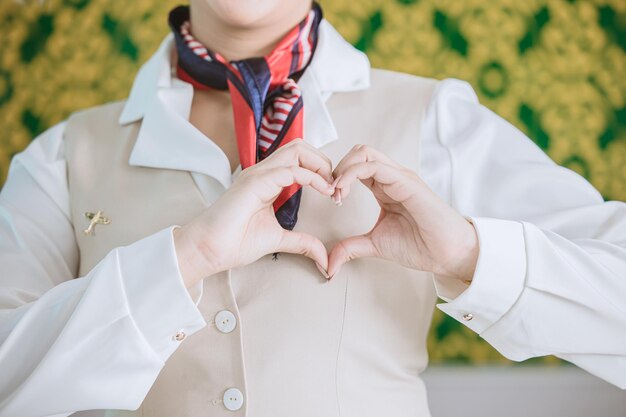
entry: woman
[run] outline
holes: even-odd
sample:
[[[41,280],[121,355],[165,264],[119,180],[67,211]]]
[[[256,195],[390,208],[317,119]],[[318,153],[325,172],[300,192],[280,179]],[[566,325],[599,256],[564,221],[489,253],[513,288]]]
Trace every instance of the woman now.
[[[40,136],[14,159],[0,199],[1,269],[0,416],[19,416],[80,415],[196,416],[200,415],[299,416],[429,416],[425,391],[420,375],[427,363],[425,340],[437,294],[446,302],[438,307],[476,332],[513,361],[553,353],[625,389],[626,383],[626,320],[623,313],[626,290],[626,204],[603,201],[598,192],[578,174],[556,165],[516,129],[480,105],[468,84],[455,80],[438,81],[370,68],[366,57],[344,41],[309,0],[251,2],[220,0],[192,0],[190,10],[176,7],[168,17],[172,33],[138,74],[128,99],[80,112]]]

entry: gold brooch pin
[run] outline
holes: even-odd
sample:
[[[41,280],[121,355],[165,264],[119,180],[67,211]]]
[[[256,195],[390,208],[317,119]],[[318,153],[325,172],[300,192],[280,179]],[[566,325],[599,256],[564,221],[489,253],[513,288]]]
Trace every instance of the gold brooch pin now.
[[[83,230],[85,235],[95,235],[95,225],[100,224],[106,225],[110,224],[111,220],[103,215],[102,211],[98,210],[96,213],[88,212],[83,213],[87,219],[91,221],[87,229]]]

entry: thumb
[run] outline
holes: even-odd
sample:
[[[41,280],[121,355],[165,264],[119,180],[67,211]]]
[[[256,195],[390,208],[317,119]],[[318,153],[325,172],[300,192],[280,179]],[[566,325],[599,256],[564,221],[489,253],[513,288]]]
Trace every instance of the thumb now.
[[[377,256],[377,251],[370,238],[365,235],[360,235],[347,238],[337,243],[330,252],[328,262],[328,273],[331,278],[338,272],[342,265],[356,258]]]
[[[317,238],[309,234],[285,230],[276,250],[278,252],[283,252],[295,254],[300,254],[308,257],[315,261],[325,272],[328,266],[328,257],[326,249],[323,243]]]

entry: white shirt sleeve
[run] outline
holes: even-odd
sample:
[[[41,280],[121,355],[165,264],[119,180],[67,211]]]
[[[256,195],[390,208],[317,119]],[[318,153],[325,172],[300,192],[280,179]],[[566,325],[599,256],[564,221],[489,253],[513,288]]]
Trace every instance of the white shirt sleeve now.
[[[437,304],[439,308],[477,333],[507,358],[518,361],[537,356],[556,355],[626,390],[626,202],[604,201],[599,192],[579,174],[558,165],[518,129],[480,104],[472,88],[465,82],[451,79],[440,82],[426,115],[424,129],[430,151],[444,157],[439,167],[428,161],[424,162],[434,185],[453,207],[473,220],[478,234],[480,253],[472,284],[452,283],[436,275],[435,283],[438,294],[446,303]]]
[[[166,361],[182,342],[172,338],[178,331],[190,335],[207,325],[183,283],[176,258],[171,226],[127,246],[115,248],[84,277],[77,277],[79,255],[70,216],[65,160],[62,155],[64,123],[43,133],[12,160],[8,178],[0,194],[0,370],[0,417],[24,417],[50,415],[68,415],[75,411],[91,409],[137,409]]]

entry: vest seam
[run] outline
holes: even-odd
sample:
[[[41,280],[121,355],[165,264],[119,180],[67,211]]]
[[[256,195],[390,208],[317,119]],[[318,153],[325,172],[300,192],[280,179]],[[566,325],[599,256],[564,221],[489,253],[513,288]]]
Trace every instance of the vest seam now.
[[[347,309],[348,295],[348,290],[350,275],[346,279],[344,294],[344,305],[342,315],[342,322],[339,339],[337,350],[336,360],[335,365],[335,386],[337,405],[338,413],[339,417],[343,416],[342,415],[341,404],[339,392],[339,362],[341,354],[341,349],[343,340]]]

